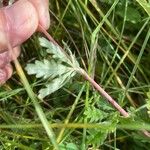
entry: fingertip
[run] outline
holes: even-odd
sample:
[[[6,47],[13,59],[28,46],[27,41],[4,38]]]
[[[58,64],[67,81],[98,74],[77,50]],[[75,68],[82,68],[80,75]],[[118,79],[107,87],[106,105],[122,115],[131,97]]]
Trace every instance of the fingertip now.
[[[18,1],[12,5],[13,6],[7,8],[5,11],[5,15],[6,15],[9,27],[9,39],[13,45],[14,46],[20,44],[26,40],[36,31],[38,24],[38,15],[35,8],[34,7],[28,0],[21,0],[23,1]]]
[[[0,51],[8,49],[7,48],[7,45],[8,39],[13,47],[14,47],[21,44],[22,43],[28,39],[37,29],[39,20],[37,12],[34,6],[27,0],[20,0],[18,1],[12,5],[7,7],[3,7],[0,11]]]
[[[50,25],[50,21],[49,8],[49,0],[29,0],[34,6],[36,8],[38,15],[39,19],[39,23],[43,28],[47,30],[48,29]],[[39,27],[37,30],[40,31]]]

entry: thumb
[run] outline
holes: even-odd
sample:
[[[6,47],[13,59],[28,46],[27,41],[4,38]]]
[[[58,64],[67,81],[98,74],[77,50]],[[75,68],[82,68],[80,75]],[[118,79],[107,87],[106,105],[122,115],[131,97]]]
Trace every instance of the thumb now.
[[[36,10],[32,4],[27,0],[20,0],[22,1],[18,1],[12,5],[7,7],[0,9],[0,47],[0,52],[5,51],[3,50],[7,49],[7,40],[9,40],[11,45],[14,47],[18,45],[19,45],[26,40],[36,31],[38,24],[38,15]],[[6,39],[6,35],[7,33],[7,37]]]

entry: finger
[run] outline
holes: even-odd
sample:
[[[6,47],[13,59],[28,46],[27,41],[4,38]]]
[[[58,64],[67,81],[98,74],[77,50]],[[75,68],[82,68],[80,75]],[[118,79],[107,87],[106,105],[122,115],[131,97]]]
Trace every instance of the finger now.
[[[46,29],[47,30],[48,29],[50,25],[50,21],[49,8],[49,0],[29,0],[34,6],[36,9],[38,14],[39,20],[40,25]]]
[[[11,61],[10,56],[8,51],[6,51],[0,54],[0,68],[2,68]]]
[[[0,53],[0,68],[3,68],[6,64],[10,63],[13,59],[15,59],[19,56],[20,52],[20,47],[17,47],[13,48],[13,55],[12,57],[9,51],[6,51],[2,53]]]
[[[4,68],[0,69],[0,85],[4,84],[12,75],[13,69],[12,71],[12,66],[9,64],[7,64]]]
[[[5,50],[7,47],[7,41],[6,34],[7,32],[8,39],[13,47],[19,45],[26,40],[36,31],[38,24],[38,15],[36,10],[32,3],[27,0],[22,0],[18,1],[11,6],[2,8],[0,11],[0,47],[0,51]]]
[[[7,76],[6,80],[7,80],[12,76],[13,70],[11,64],[7,64],[4,69],[5,69]]]

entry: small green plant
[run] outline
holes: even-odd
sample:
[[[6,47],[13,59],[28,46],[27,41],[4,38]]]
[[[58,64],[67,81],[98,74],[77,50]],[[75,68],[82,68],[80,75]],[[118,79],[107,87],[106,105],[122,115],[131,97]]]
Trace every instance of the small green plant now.
[[[61,48],[57,45],[56,45],[44,38],[40,38],[39,40],[42,47],[46,48],[47,55],[48,54],[52,56],[48,59],[45,59],[41,61],[36,60],[34,64],[28,64],[26,68],[26,69],[30,75],[35,74],[37,78],[42,78],[46,81],[45,84],[46,88],[42,88],[39,92],[39,98],[43,98],[48,95],[54,92],[59,89],[64,85],[75,75],[76,71],[79,67],[79,65],[75,58],[75,57],[71,52],[67,46],[66,49],[66,51],[67,49],[70,55],[70,59],[64,54]],[[66,44],[64,45],[66,46]]]
[[[51,54],[52,56],[50,60],[45,59],[42,61],[35,61],[35,64],[28,64],[28,67],[27,65],[26,69],[28,72],[28,74],[35,74],[37,78],[44,77],[42,78],[47,79],[49,78],[53,80],[47,83],[46,81],[46,88],[40,90],[39,93],[39,98],[43,98],[48,95],[54,92],[63,86],[70,78],[74,76],[76,72],[80,73],[83,77],[91,83],[102,95],[107,100],[124,116],[127,117],[129,116],[127,112],[123,109],[119,105],[116,101],[112,99],[112,97],[105,92],[82,68],[79,67],[79,64],[75,58],[75,57],[71,52],[69,48],[68,48],[65,43],[66,48],[70,54],[71,55],[64,54],[61,48],[58,44],[51,41],[49,41],[45,39],[40,39],[40,41],[41,45],[47,48],[47,53]]]

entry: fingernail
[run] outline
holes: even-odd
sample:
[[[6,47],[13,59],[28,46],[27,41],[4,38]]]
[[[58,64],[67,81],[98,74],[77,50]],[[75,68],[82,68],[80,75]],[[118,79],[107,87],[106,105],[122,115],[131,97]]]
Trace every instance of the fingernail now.
[[[45,29],[47,30],[48,29],[50,25],[50,21],[49,8],[49,0],[43,0],[45,1],[41,0],[29,0],[34,6],[36,9],[38,13],[39,21],[40,25]],[[38,30],[40,30],[39,28]]]

